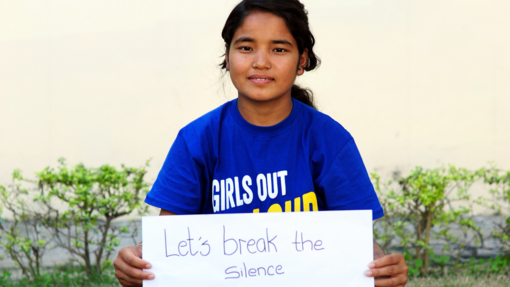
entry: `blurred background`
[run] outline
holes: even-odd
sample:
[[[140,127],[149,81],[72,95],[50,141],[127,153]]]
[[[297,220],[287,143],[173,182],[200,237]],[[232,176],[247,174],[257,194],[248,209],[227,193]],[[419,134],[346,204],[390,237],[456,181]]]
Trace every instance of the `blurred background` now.
[[[0,1],[0,182],[8,182],[13,168],[19,168],[28,175],[49,165],[56,166],[58,157],[65,157],[70,164],[81,162],[92,167],[106,163],[137,166],[152,158],[148,178],[154,180],[179,129],[196,118],[237,96],[228,75],[223,78],[219,68],[224,46],[220,33],[225,21],[237,0],[157,1],[83,1],[50,0],[46,1]],[[400,1],[350,0],[302,0],[309,12],[310,24],[317,41],[317,52],[323,61],[320,68],[299,78],[299,83],[314,90],[321,111],[333,117],[354,136],[369,172],[407,171],[416,165],[431,167],[449,164],[477,169],[492,160],[501,168],[510,169],[510,20],[510,2],[503,0]]]
[[[194,1],[150,0],[143,1],[107,0],[71,1],[67,0],[15,1],[0,0],[0,184],[10,184],[13,169],[19,168],[28,177],[48,166],[57,166],[59,157],[64,157],[71,166],[81,162],[94,168],[106,164],[139,167],[152,158],[145,180],[154,181],[179,130],[198,117],[237,96],[228,75],[223,76],[219,68],[224,50],[221,30],[228,15],[239,0],[198,0]],[[309,12],[310,24],[317,41],[316,52],[323,61],[321,67],[298,78],[298,83],[313,90],[320,110],[340,123],[354,136],[368,170],[387,178],[408,173],[416,166],[434,168],[450,164],[474,170],[493,163],[502,170],[510,170],[510,2],[506,0],[302,0]],[[489,188],[473,185],[474,194],[487,195]]]

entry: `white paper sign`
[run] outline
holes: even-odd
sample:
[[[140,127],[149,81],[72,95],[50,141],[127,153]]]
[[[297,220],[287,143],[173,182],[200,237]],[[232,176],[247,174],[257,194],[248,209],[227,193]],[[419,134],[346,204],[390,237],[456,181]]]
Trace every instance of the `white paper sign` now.
[[[291,213],[228,214],[176,216],[154,216],[142,218],[143,258],[152,264],[150,271],[155,274],[155,280],[144,280],[144,286],[284,286],[351,286],[362,287],[374,286],[374,280],[363,275],[373,258],[372,210],[362,211],[334,211]]]

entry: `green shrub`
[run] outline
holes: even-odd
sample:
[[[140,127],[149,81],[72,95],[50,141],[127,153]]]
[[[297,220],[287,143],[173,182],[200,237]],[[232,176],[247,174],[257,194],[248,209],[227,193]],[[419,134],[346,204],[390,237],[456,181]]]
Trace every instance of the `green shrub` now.
[[[444,240],[443,250],[452,252],[457,263],[460,259],[461,251],[469,245],[479,245],[483,240],[479,227],[475,225],[473,218],[472,207],[476,202],[471,197],[468,191],[472,184],[483,176],[484,170],[471,171],[452,166],[433,169],[425,169],[421,167],[417,167],[406,176],[401,177],[382,183],[379,174],[371,174],[377,192],[386,214],[384,218],[376,223],[375,235],[385,252],[389,252],[390,248],[398,245],[402,247],[410,269],[410,273],[414,275],[426,275],[431,262],[443,266],[451,260],[452,256],[445,255],[436,257],[430,246],[430,240],[434,238]],[[451,233],[453,227],[463,235],[457,237]],[[453,202],[460,206],[455,208]]]
[[[12,221],[6,222],[0,218],[0,228],[1,232],[0,245],[4,250],[7,255],[22,271],[24,276],[32,279],[40,276],[40,271],[42,264],[42,260],[48,246],[48,241],[49,237],[43,232],[44,228],[42,224],[43,219],[43,215],[37,211],[37,205],[31,204],[28,197],[29,193],[27,189],[22,187],[21,182],[24,180],[19,170],[14,170],[12,178],[12,184],[7,188],[0,186],[0,200],[3,208],[11,213]]]
[[[113,220],[137,211],[139,215],[147,214],[147,207],[142,204],[150,185],[145,180],[147,163],[142,168],[132,168],[123,166],[119,169],[109,165],[104,165],[97,168],[89,168],[81,163],[69,168],[61,158],[58,168],[45,168],[32,180],[24,178],[19,170],[14,171],[11,184],[6,187],[0,185],[0,208],[11,213],[12,220],[7,222],[0,218],[0,246],[8,257],[21,269],[24,277],[21,281],[12,280],[7,270],[0,277],[0,286],[109,286],[116,283],[111,266],[112,252],[120,245],[119,236],[134,236],[139,230],[112,224]],[[371,177],[386,215],[374,223],[374,236],[386,253],[396,248],[401,248],[408,264],[410,275],[466,274],[476,276],[487,274],[508,274],[510,267],[510,171],[505,171],[492,166],[473,171],[453,166],[430,169],[417,167],[404,176],[395,176],[392,180],[384,181],[374,172]],[[81,264],[67,269],[61,267],[49,272],[44,270],[42,260],[49,247],[66,249]],[[498,239],[501,247],[501,256],[488,259],[461,260],[461,252],[474,246],[482,246],[486,238]],[[480,231],[480,227],[475,224],[473,210],[474,205],[484,205],[501,217],[494,229],[485,238]],[[490,188],[491,198],[472,198],[469,189],[477,180]],[[431,247],[431,239],[444,243],[437,255]]]
[[[13,214],[13,220],[8,227],[4,222],[0,227],[3,235],[2,244],[11,259],[21,267],[24,275],[30,279],[41,277],[41,260],[46,247],[51,243],[51,248],[63,248],[80,261],[88,275],[101,272],[111,265],[111,257],[114,249],[120,245],[119,236],[130,233],[128,226],[120,226],[112,224],[113,220],[137,211],[139,215],[147,214],[147,207],[142,204],[150,185],[144,179],[148,162],[141,169],[123,166],[119,169],[109,165],[104,165],[97,168],[88,168],[82,163],[69,168],[63,159],[59,159],[60,165],[55,169],[48,167],[37,173],[35,180],[25,180],[19,171],[15,171],[11,192],[7,192],[5,188],[1,189],[2,204]],[[20,182],[31,187],[25,189]],[[28,198],[32,198],[32,204],[27,203]],[[47,238],[38,238],[46,234]],[[26,227],[26,232],[19,232]]]
[[[500,215],[501,219],[494,230],[492,230],[492,237],[498,239],[502,248],[501,252],[510,257],[510,171],[504,171],[493,166],[491,167],[485,170],[483,179],[485,183],[490,185],[490,191],[493,197],[489,207],[493,209],[495,213]]]

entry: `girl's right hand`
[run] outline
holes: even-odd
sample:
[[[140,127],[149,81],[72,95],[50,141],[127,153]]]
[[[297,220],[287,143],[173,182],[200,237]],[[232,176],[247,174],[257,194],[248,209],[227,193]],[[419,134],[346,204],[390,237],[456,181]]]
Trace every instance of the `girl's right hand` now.
[[[151,267],[150,263],[141,259],[142,257],[142,246],[140,245],[122,248],[119,252],[117,257],[114,261],[113,264],[115,268],[115,274],[122,286],[131,287],[138,286],[142,286],[144,280],[151,280],[155,278],[153,273],[143,271],[142,269],[150,269]]]

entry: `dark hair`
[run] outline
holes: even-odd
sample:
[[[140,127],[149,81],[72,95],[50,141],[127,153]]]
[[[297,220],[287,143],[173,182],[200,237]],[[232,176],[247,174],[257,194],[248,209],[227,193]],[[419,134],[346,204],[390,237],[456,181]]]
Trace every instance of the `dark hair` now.
[[[286,22],[287,26],[298,45],[298,49],[300,56],[307,48],[308,52],[308,57],[306,66],[304,68],[305,71],[310,71],[316,68],[320,65],[320,60],[313,50],[315,39],[309,28],[308,16],[303,4],[296,0],[242,0],[232,11],[227,19],[224,27],[222,31],[222,37],[226,44],[226,53],[228,53],[234,35],[236,31],[242,24],[245,18],[253,11],[261,11],[268,12],[280,17]],[[291,92],[291,96],[296,99],[316,109],[314,104],[313,93],[310,89],[305,89],[293,84]],[[220,67],[226,69],[227,62],[224,60]]]

